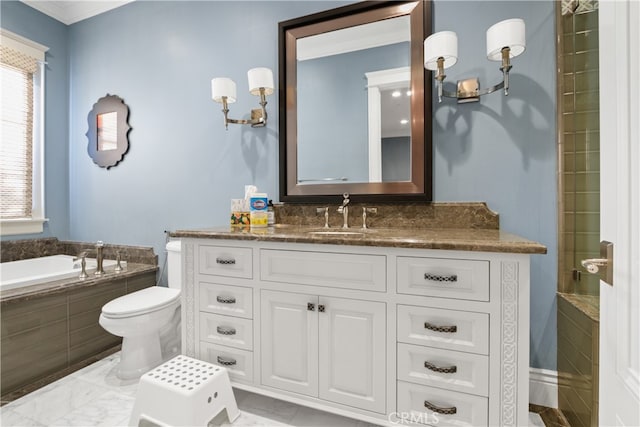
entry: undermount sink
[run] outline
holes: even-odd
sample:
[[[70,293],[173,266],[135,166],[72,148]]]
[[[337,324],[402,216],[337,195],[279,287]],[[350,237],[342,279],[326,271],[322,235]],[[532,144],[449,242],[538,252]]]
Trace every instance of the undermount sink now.
[[[341,231],[335,230],[337,231],[312,231],[308,232],[308,234],[321,236],[350,236],[354,237],[357,236],[361,236],[365,233],[361,232],[355,231]]]

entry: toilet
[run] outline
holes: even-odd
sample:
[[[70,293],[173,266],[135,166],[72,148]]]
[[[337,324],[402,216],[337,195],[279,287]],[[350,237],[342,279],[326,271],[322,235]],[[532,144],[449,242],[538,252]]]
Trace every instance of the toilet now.
[[[181,244],[179,240],[167,242],[167,274],[169,287],[153,286],[117,298],[104,305],[98,323],[109,333],[123,338],[121,353],[121,359],[116,372],[117,377],[124,380],[137,379],[143,374],[180,353],[181,256]]]

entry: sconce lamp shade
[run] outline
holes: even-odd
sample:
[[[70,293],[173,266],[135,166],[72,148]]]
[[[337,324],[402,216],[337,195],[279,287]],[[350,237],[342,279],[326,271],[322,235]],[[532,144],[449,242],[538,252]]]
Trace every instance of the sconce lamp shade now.
[[[426,38],[424,42],[424,52],[425,68],[432,70],[437,70],[438,66],[437,61],[441,56],[444,60],[444,69],[452,66],[457,62],[458,54],[458,44],[456,32],[451,31],[442,31],[433,34]]]
[[[223,77],[221,78],[216,78],[212,79],[211,83],[212,91],[212,97],[215,102],[222,103],[223,101],[223,97],[227,96],[227,103],[232,103],[236,102],[237,95],[236,90],[236,84],[232,79]]]
[[[250,93],[257,96],[260,95],[260,88],[265,88],[265,95],[271,95],[274,90],[274,83],[272,70],[268,68],[264,67],[257,67],[249,70],[247,74],[248,78]]]
[[[515,18],[499,22],[491,26],[486,32],[487,58],[493,61],[502,61],[502,50],[505,46],[510,48],[510,58],[514,58],[524,52],[526,46],[525,35],[525,22],[521,19]]]

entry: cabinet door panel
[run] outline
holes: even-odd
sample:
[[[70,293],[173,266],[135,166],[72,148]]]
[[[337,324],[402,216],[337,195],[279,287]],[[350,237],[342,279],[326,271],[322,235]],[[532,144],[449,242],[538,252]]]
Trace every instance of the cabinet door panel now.
[[[317,396],[318,384],[318,344],[317,339],[318,321],[317,312],[308,310],[308,303],[317,305],[317,297],[299,294],[263,290],[261,296],[261,312],[262,384],[303,394]]]
[[[324,312],[318,311],[320,355],[319,398],[380,413],[385,413],[385,400],[386,308],[385,303],[320,297],[319,304],[324,307]]]

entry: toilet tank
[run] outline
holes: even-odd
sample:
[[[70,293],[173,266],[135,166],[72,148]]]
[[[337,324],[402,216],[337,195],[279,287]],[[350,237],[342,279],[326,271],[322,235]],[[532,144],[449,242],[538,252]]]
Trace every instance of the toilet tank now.
[[[168,242],[166,246],[167,254],[167,268],[168,286],[171,288],[181,289],[181,240],[173,240]]]

